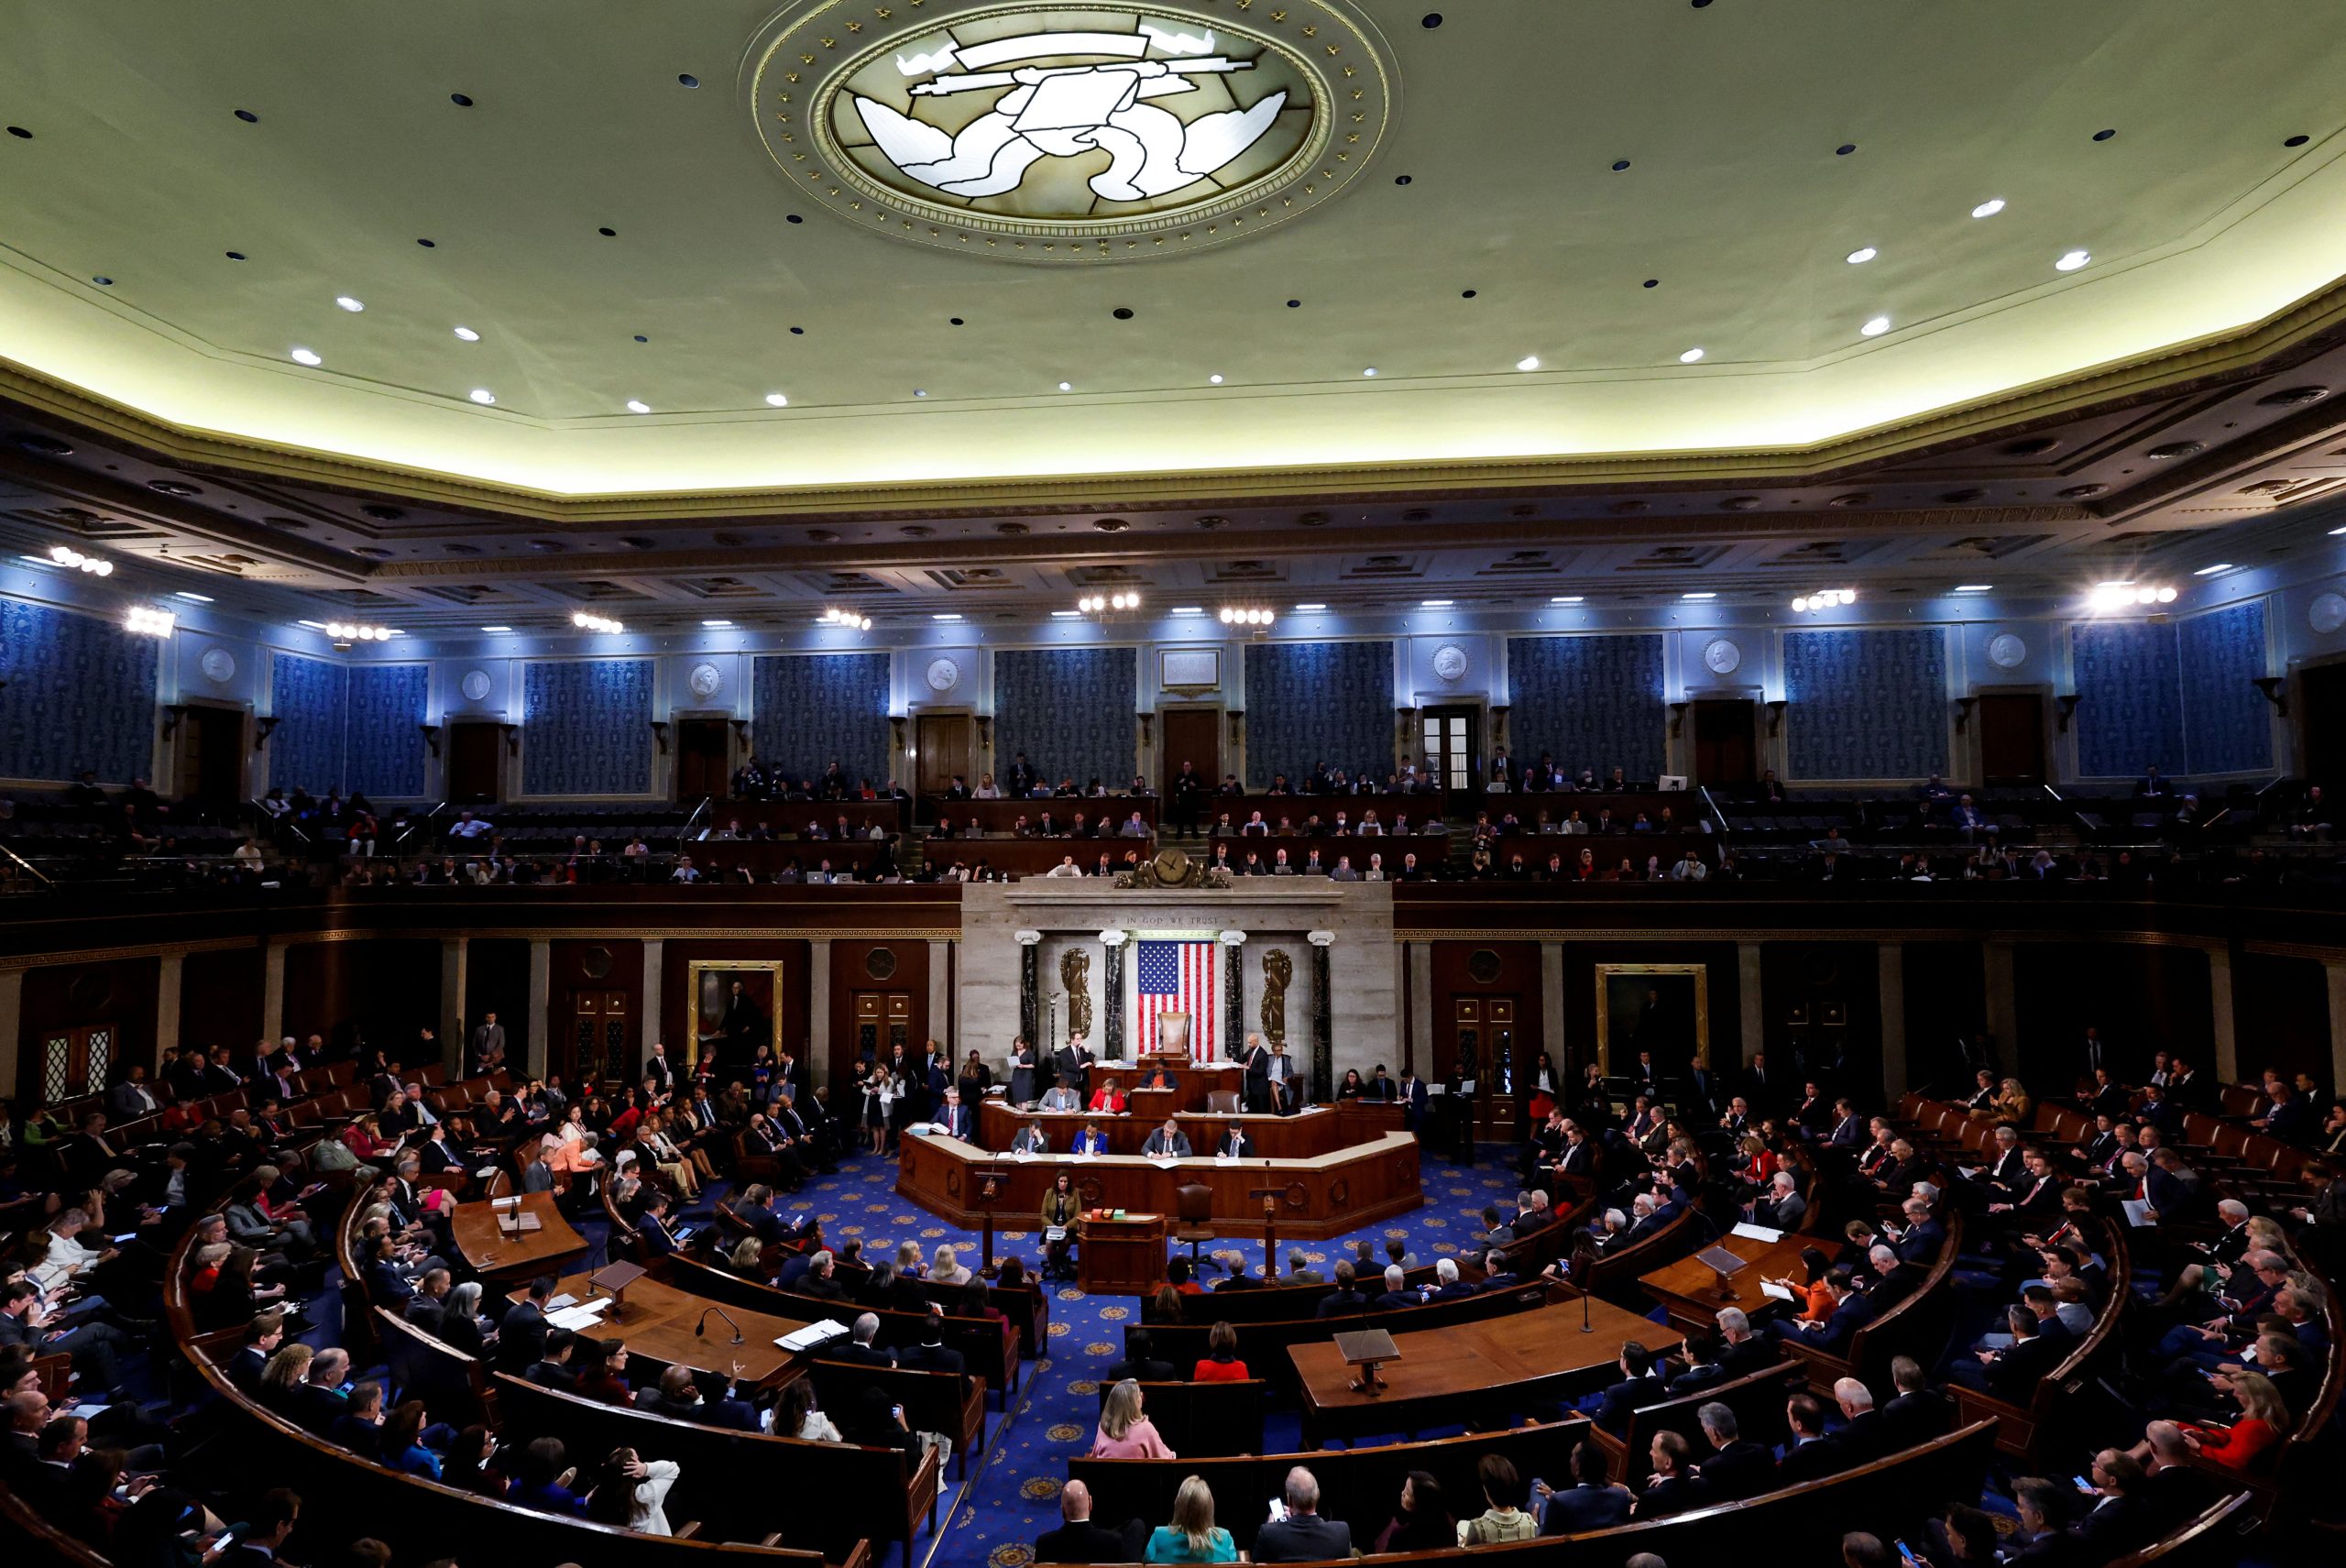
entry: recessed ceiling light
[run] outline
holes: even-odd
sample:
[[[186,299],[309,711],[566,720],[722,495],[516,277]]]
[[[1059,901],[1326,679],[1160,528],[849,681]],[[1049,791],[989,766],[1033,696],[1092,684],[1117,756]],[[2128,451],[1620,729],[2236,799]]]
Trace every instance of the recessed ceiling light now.
[[[1991,591],[1993,585],[1982,584],[1957,585],[1954,591],[1959,593],[1980,593]]]
[[[1214,374],[1209,377],[1210,385],[1222,385],[1225,378],[1220,374]]]
[[[926,389],[915,389],[913,395],[917,399],[924,399],[927,397],[928,393]]]
[[[481,334],[467,326],[458,325],[452,329],[454,335],[465,342],[478,342]]]
[[[678,78],[679,84],[689,89],[697,89],[700,85],[699,79],[695,75],[688,73],[681,73]]]
[[[942,612],[932,614],[932,620],[940,622],[957,622],[963,620],[962,615],[957,612]]]
[[[1449,598],[1429,598],[1421,601],[1421,608],[1449,608],[1453,606],[1454,601]]]
[[[640,414],[647,414],[652,411],[649,405],[638,400],[630,400],[625,405],[630,411]]]
[[[1082,612],[1074,610],[1052,610],[1049,615],[1054,619],[1078,619]]]
[[[1073,390],[1071,382],[1064,381],[1058,383],[1058,389],[1063,392],[1068,392]]]
[[[362,302],[350,295],[336,296],[335,302],[339,308],[353,313],[362,313],[366,307]]]
[[[2058,258],[2055,264],[2056,269],[2065,272],[2077,270],[2088,265],[2091,259],[2090,253],[2084,249],[2072,249]]]
[[[1529,372],[1538,370],[1540,367],[1540,361],[1537,356],[1528,356],[1517,362],[1516,368],[1519,371]]]
[[[1584,602],[1584,596],[1573,595],[1574,596],[1557,596],[1551,598],[1551,602],[1556,604],[1576,604]]]
[[[1861,334],[1869,337],[1880,335],[1891,330],[1891,321],[1886,314],[1871,318],[1862,324],[1860,328]]]
[[[1714,599],[1717,597],[1715,592],[1702,591],[1684,593],[1682,597],[1687,600],[1709,600]]]
[[[786,395],[777,392],[766,394],[764,400],[769,406],[779,408],[787,406],[788,400]]]
[[[1875,258],[1878,254],[1876,247],[1869,246],[1851,251],[1846,258],[1847,262],[1853,265],[1862,264]]]
[[[1683,352],[1678,357],[1682,364],[1692,364],[1699,361],[1705,357],[1705,350],[1698,346]]]
[[[290,352],[290,356],[297,363],[310,367],[315,367],[322,364],[322,356],[306,347],[294,347]]]
[[[475,389],[468,393],[469,400],[480,405],[493,405],[497,400],[494,395],[487,389]]]
[[[487,633],[508,633],[513,630],[512,627],[500,625],[482,626],[481,630]]]
[[[325,629],[324,623],[312,620],[302,620],[296,622],[299,626],[309,629],[322,630]]]
[[[2219,563],[2197,570],[2193,575],[2197,576],[2207,576],[2228,571],[2233,568],[2231,563]]]
[[[1971,211],[1971,216],[1977,219],[1987,218],[1997,214],[2005,209],[2006,203],[2002,198],[1991,198],[1975,206]]]
[[[2332,536],[2346,534],[2346,526],[2342,526],[2327,531]]]
[[[1370,367],[1364,369],[1363,373],[1364,377],[1370,378],[1376,377],[1378,373],[1376,367]]]
[[[1168,613],[1178,616],[1196,616],[1204,614],[1202,607],[1175,607]]]
[[[704,628],[718,629],[731,627],[734,623],[729,619],[719,618],[703,619],[701,624]]]
[[[198,603],[210,603],[214,602],[212,597],[191,591],[182,590],[176,593],[175,597]]]
[[[1298,603],[1294,608],[1298,612],[1323,611],[1328,608],[1324,602]]]

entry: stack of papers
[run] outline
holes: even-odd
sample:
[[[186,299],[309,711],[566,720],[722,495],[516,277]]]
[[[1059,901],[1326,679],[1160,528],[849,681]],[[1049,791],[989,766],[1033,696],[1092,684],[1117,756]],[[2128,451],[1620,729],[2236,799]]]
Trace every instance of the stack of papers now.
[[[1746,1222],[1736,1224],[1730,1233],[1734,1235],[1772,1244],[1781,1239],[1784,1232]]]
[[[773,1342],[778,1347],[794,1352],[809,1350],[848,1335],[850,1332],[846,1326],[834,1320],[828,1319],[806,1326],[788,1334],[778,1338]]]
[[[576,1332],[599,1326],[604,1313],[612,1303],[609,1298],[602,1298],[548,1315],[547,1320],[549,1325]]]

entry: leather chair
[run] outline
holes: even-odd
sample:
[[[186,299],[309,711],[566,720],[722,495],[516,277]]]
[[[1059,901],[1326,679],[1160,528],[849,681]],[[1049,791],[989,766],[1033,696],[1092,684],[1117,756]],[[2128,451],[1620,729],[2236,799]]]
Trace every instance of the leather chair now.
[[[1175,1244],[1190,1245],[1193,1277],[1211,1265],[1200,1255],[1200,1245],[1218,1240],[1217,1233],[1211,1228],[1212,1192],[1209,1186],[1186,1182],[1177,1190]]]
[[[1211,1090],[1207,1092],[1205,1110],[1210,1113],[1220,1114],[1239,1114],[1244,1110],[1240,1091],[1226,1090]]]

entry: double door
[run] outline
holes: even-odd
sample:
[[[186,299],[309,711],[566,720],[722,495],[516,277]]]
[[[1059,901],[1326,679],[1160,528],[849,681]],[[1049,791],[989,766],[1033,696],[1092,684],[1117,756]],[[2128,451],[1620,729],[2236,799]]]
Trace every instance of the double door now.
[[[1517,1135],[1518,1106],[1523,1102],[1522,1085],[1527,1064],[1519,1051],[1517,1035],[1518,998],[1507,994],[1479,993],[1457,995],[1453,1000],[1444,1079],[1454,1079],[1468,1061],[1475,1066],[1476,1136],[1486,1139],[1514,1139]]]
[[[624,991],[579,991],[573,992],[572,1018],[554,1068],[563,1073],[566,1083],[593,1090],[609,1083],[624,1083],[631,1077],[634,1058],[628,993]]]

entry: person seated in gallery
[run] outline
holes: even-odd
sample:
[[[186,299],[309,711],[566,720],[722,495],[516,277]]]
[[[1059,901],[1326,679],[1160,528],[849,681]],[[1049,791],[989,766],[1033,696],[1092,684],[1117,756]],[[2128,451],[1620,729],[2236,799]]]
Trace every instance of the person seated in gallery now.
[[[1127,1099],[1119,1087],[1116,1080],[1112,1077],[1103,1080],[1100,1088],[1093,1092],[1088,1107],[1091,1112],[1112,1114],[1124,1114],[1127,1109]]]

